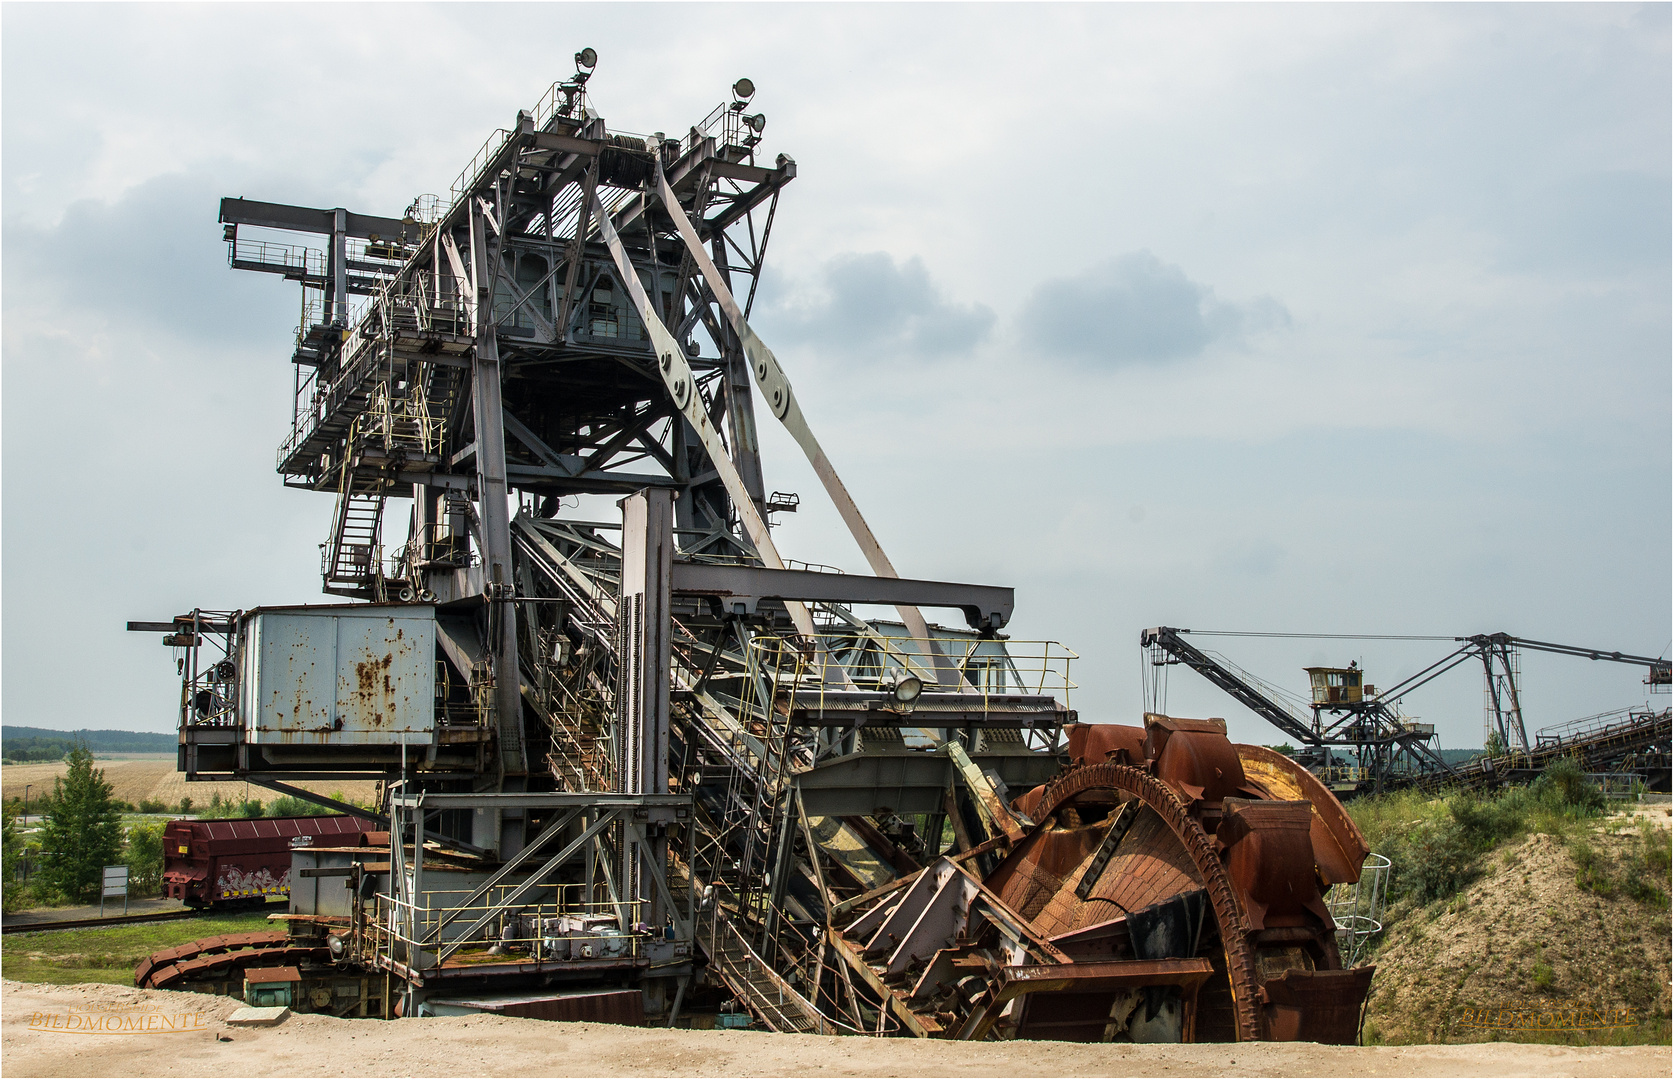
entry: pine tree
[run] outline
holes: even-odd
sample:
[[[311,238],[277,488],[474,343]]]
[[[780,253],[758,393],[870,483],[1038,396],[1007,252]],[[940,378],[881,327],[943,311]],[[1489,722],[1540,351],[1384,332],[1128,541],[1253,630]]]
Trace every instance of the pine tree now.
[[[3,811],[3,825],[0,829],[0,845],[3,849],[3,867],[0,871],[0,903],[7,912],[21,905],[23,891],[19,878],[19,872],[24,845],[22,835],[17,825],[17,815],[12,802],[6,802]]]
[[[95,898],[102,883],[102,867],[114,864],[121,852],[123,838],[120,813],[112,797],[112,787],[105,780],[103,770],[92,769],[93,755],[85,745],[78,745],[65,757],[69,767],[66,776],[54,780],[53,790],[46,802],[42,832],[42,874],[50,884],[72,901]]]

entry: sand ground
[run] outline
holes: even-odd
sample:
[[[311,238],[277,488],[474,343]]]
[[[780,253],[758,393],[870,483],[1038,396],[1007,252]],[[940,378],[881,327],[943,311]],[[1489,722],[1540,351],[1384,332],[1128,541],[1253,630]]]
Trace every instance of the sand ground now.
[[[1540,1076],[1545,1077],[1668,1076],[1674,1068],[1670,1047],[1579,1048],[1508,1044],[1389,1047],[1324,1047],[1312,1044],[1133,1046],[1011,1042],[978,1044],[775,1035],[751,1032],[649,1030],[485,1016],[378,1021],[295,1015],[273,1029],[232,1028],[223,1022],[239,1003],[220,997],[92,984],[58,987],[7,981],[0,985],[0,1041],[7,1077],[40,1076],[697,1076],[961,1076]],[[201,1015],[192,1029],[160,1033],[95,1033],[41,1029],[54,1022],[63,1027],[73,1012],[79,1016]]]

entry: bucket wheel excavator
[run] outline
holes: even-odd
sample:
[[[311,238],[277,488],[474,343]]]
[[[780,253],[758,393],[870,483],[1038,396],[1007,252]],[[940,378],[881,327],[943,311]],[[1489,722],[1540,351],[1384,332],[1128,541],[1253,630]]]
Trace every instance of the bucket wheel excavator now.
[[[1340,1044],[1354,1043],[1374,967],[1344,968],[1324,890],[1357,881],[1368,849],[1360,832],[1328,789],[1298,764],[1263,747],[1231,744],[1222,721],[1147,715],[1143,726],[1076,725],[1069,730],[1069,768],[1001,809],[1000,833],[987,843],[936,863],[833,920],[836,952],[882,996],[904,1028],[922,1036],[957,1038],[1026,1038],[1097,1042],[1301,1040]]]

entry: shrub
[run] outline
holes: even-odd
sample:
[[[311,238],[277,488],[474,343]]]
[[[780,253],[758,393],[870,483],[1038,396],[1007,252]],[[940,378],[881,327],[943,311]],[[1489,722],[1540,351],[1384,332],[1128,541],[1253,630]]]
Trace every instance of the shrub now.
[[[1572,842],[1569,849],[1576,868],[1576,884],[1582,889],[1608,898],[1620,892],[1640,903],[1665,908],[1670,900],[1666,889],[1670,871],[1670,850],[1663,833],[1642,824],[1638,835],[1630,839],[1629,851],[1622,859],[1614,859],[1593,847],[1582,838]]]
[[[276,818],[317,816],[336,813],[317,804],[287,795],[274,800],[267,810],[267,816]]]
[[[1481,856],[1531,831],[1563,834],[1575,821],[1595,816],[1605,808],[1602,793],[1586,777],[1577,761],[1565,758],[1548,767],[1535,784],[1487,793],[1458,792],[1442,800],[1410,791],[1356,800],[1347,807],[1372,848],[1393,861],[1390,898],[1408,898],[1420,904],[1450,898],[1479,874]],[[1614,889],[1607,865],[1589,865],[1591,888]],[[1667,873],[1645,875],[1658,882],[1667,878]]]
[[[16,821],[16,812],[11,800],[7,800],[3,809],[3,822],[0,826],[0,873],[0,906],[6,911],[14,910],[22,896],[19,886],[24,843]]]
[[[1511,789],[1496,796],[1483,797],[1472,793],[1460,793],[1448,801],[1449,816],[1458,828],[1463,842],[1475,851],[1488,851],[1505,841],[1525,833],[1528,829],[1530,813],[1529,800],[1524,789]]]
[[[163,824],[150,824],[133,826],[127,830],[125,857],[130,868],[130,890],[134,896],[150,896],[160,892],[163,869]]]
[[[253,799],[236,799],[223,801],[218,792],[213,794],[212,799],[206,810],[206,816],[210,818],[257,818],[263,816],[263,804],[261,800]]]
[[[1576,816],[1587,816],[1601,811],[1606,803],[1600,788],[1587,778],[1577,760],[1571,757],[1563,757],[1548,766],[1534,785],[1537,795],[1560,809],[1579,811]]]
[[[175,811],[182,815],[191,814],[193,807],[193,801],[188,795],[181,798]]]
[[[1422,823],[1388,851],[1392,866],[1391,892],[1399,896],[1406,896],[1421,904],[1451,897],[1475,878],[1474,856],[1477,852],[1461,827],[1453,820]]]

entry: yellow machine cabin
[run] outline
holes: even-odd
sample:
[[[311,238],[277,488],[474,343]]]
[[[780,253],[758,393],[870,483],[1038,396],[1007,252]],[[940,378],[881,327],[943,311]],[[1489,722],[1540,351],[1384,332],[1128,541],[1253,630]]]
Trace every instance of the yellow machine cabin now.
[[[1376,697],[1376,688],[1369,684],[1363,684],[1363,672],[1355,663],[1346,668],[1316,667],[1304,668],[1310,678],[1313,705],[1357,704]]]

